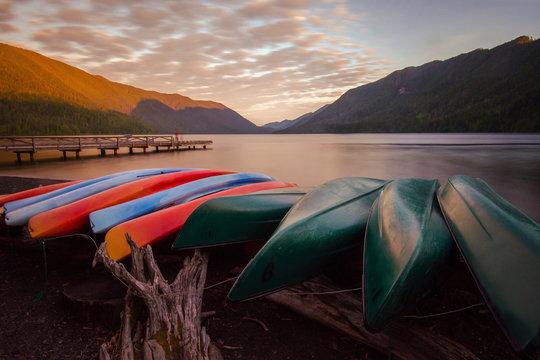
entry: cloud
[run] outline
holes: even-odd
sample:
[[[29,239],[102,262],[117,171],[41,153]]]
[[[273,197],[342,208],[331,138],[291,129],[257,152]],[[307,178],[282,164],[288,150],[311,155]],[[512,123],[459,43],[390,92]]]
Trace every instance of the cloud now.
[[[80,9],[67,8],[63,8],[57,13],[57,17],[63,21],[67,23],[78,23],[76,24],[86,23],[90,21],[90,19],[86,16],[86,12]]]
[[[284,42],[291,42],[298,38],[302,33],[304,29],[303,25],[297,21],[289,19],[283,19],[272,23],[254,27],[248,30],[249,37],[259,43],[263,43],[278,44]]]
[[[44,29],[33,34],[33,40],[42,44],[52,51],[56,51],[65,54],[76,54],[88,60],[97,62],[109,59],[113,57],[129,58],[132,54],[132,49],[141,44],[135,39],[128,38],[121,36],[115,36],[104,31],[94,30],[88,27],[82,26],[63,26],[55,29]]]
[[[247,19],[255,19],[274,18],[280,16],[281,11],[278,7],[274,6],[268,1],[253,1],[248,3],[242,8],[238,9],[237,13],[241,15]]]
[[[154,8],[144,7],[139,5],[131,7],[130,17],[133,23],[134,24],[144,28],[150,28],[154,26],[159,26],[163,20],[167,18],[168,16],[166,9],[160,8],[156,9]]]
[[[14,10],[27,24],[27,29],[12,29],[20,34],[19,42],[35,44],[34,50],[110,79],[146,89],[172,93],[176,92],[197,99],[208,99],[221,102],[255,122],[262,123],[296,117],[334,100],[346,90],[382,76],[388,70],[388,61],[378,56],[372,44],[350,37],[365,14],[354,12],[342,1],[279,0],[227,1],[210,0],[196,1],[100,0],[71,2],[66,0],[28,0],[26,4],[13,6],[9,3],[0,2],[0,9],[4,5],[7,21],[13,19]]]
[[[0,22],[6,22],[15,19],[15,15],[13,11],[12,12],[13,5],[11,1],[0,0]]]
[[[7,23],[0,23],[0,32],[5,33],[15,32],[19,31],[19,28],[11,24]]]

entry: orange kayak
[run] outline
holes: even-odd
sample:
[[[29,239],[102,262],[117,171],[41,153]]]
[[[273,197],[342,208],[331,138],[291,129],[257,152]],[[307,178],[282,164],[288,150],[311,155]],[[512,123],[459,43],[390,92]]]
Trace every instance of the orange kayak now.
[[[26,198],[34,196],[39,195],[72,185],[80,182],[84,180],[77,180],[79,181],[74,181],[58,183],[44,186],[41,186],[23,191],[21,191],[16,193],[8,194],[0,196],[0,206],[3,206],[3,204],[9,202]]]
[[[132,240],[136,243],[139,248],[144,246],[162,241],[175,236],[181,228],[191,213],[202,203],[210,199],[223,196],[241,195],[274,188],[293,187],[297,185],[278,181],[269,181],[267,182],[257,183],[240,186],[215,193],[181,204],[151,213],[144,216],[127,221],[114,227],[107,232],[105,239],[107,252],[109,257],[116,261],[120,260],[132,253],[126,240],[125,234],[128,232]]]
[[[125,202],[192,181],[203,178],[231,173],[230,171],[210,170],[197,170],[177,172],[158,175],[127,183],[95,194],[69,204],[40,213],[34,216],[29,220],[28,227],[30,234],[33,238],[51,237],[72,234],[87,230],[89,223],[89,214],[94,211]]]

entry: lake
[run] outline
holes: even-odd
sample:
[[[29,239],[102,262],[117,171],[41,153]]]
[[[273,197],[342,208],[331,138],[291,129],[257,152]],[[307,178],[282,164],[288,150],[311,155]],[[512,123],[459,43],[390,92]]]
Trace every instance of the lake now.
[[[62,161],[62,153],[57,151],[36,153],[36,163],[30,164],[23,154],[23,165],[16,164],[15,155],[10,153],[0,153],[0,175],[64,179],[85,179],[115,172],[148,167],[185,167],[226,169],[245,172],[261,172],[281,180],[304,185],[317,185],[339,177],[358,176],[391,179],[411,177],[436,178],[443,182],[451,175],[460,174],[482,178],[496,191],[538,222],[540,218],[540,134],[319,134],[307,135],[288,134],[284,135],[184,135],[184,140],[211,139],[215,143],[206,150],[162,152],[130,155],[125,153],[114,156],[99,157],[97,151],[83,151],[79,161],[73,157]]]

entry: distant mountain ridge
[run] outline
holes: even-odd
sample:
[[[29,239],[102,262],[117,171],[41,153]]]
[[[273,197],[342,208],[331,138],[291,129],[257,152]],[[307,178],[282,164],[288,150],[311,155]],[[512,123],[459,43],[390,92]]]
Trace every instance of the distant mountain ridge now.
[[[0,135],[18,135],[100,133],[249,133],[402,132],[540,132],[540,41],[523,36],[489,50],[480,49],[443,61],[435,61],[416,67],[410,67],[397,71],[375,82],[349,90],[333,103],[293,120],[270,123],[260,128],[224,105],[213,101],[201,101],[177,94],[164,94],[110,81],[99,75],[94,75],[37,53],[0,43]]]
[[[268,123],[262,126],[262,128],[267,130],[274,131],[282,130],[288,128],[292,126],[299,126],[305,123],[311,119],[316,115],[325,109],[330,105],[327,104],[317,110],[317,111],[304,114],[297,118],[293,120],[285,120],[278,122],[274,122]]]
[[[365,132],[540,132],[540,41],[523,36],[489,50],[480,49],[443,61],[434,61],[418,67],[410,67],[397,71],[378,81],[349,90],[331,105],[321,110],[306,122],[292,125],[276,132],[289,133]]]
[[[25,112],[24,98],[40,99],[39,104],[49,104],[43,109],[51,112],[53,107],[65,109],[69,107],[83,109],[78,112],[86,114],[88,109],[95,116],[101,113],[105,119],[113,115],[134,124],[136,129],[143,128],[163,133],[181,132],[185,133],[204,132],[242,133],[259,132],[258,127],[224,105],[216,102],[196,100],[177,94],[165,94],[154,91],[149,91],[110,81],[99,75],[92,75],[82,70],[33,52],[4,44],[0,44],[0,97],[3,105],[0,110],[8,108],[8,104],[13,103],[21,111]],[[159,115],[151,113],[156,108],[160,108]],[[44,115],[58,118],[57,114],[44,114]],[[12,121],[20,121],[11,114]],[[39,110],[34,109],[33,114],[39,114]],[[0,124],[4,129],[10,124]],[[18,119],[25,114],[19,114]],[[85,132],[85,128],[78,131]]]

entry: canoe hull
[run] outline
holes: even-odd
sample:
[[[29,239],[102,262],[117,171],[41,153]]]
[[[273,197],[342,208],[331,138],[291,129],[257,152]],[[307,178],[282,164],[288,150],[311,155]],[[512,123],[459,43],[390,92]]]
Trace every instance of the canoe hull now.
[[[439,184],[438,180],[408,179],[399,179],[387,185],[373,205],[365,234],[364,251],[363,291],[364,321],[368,330],[377,331],[415,305],[422,296],[429,291],[450,257],[453,243],[435,196]]]
[[[501,197],[482,180],[459,175],[448,178],[448,183],[439,190],[438,197],[446,220],[456,243],[490,309],[516,351],[521,351],[540,346],[540,246],[540,226]]]
[[[228,296],[231,300],[244,300],[264,295],[299,282],[321,273],[327,265],[334,263],[350,250],[361,246],[370,207],[384,186],[389,181],[363,178],[343,178],[326,183],[307,194],[292,207],[269,240],[245,268],[231,290]]]
[[[288,211],[306,193],[299,190],[295,192],[286,192],[261,193],[238,196],[221,197],[207,201],[194,210],[182,228],[173,244],[174,248],[196,248],[259,240],[267,240],[272,234]]]

